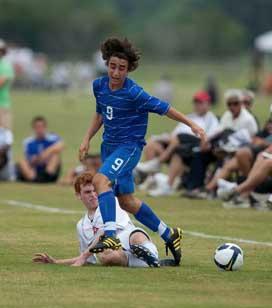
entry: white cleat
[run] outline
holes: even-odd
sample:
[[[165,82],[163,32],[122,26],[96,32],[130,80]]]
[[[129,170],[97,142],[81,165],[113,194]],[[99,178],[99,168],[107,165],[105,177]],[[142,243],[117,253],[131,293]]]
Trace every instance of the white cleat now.
[[[236,189],[237,185],[238,184],[231,182],[221,179],[220,178],[217,182],[218,186],[217,193],[218,198],[223,199],[221,200],[228,201],[232,197],[235,192],[235,187]]]
[[[160,171],[160,162],[158,158],[155,158],[151,160],[145,162],[139,163],[138,164],[136,167],[138,170],[144,173],[155,173]]]
[[[165,196],[169,196],[174,194],[174,190],[172,189],[168,183],[161,186],[160,186],[153,190],[150,190],[148,193],[149,196],[156,197]]]
[[[144,182],[138,186],[138,189],[141,191],[146,191],[150,189],[155,186],[156,182],[156,181],[153,175],[149,175],[151,176],[148,176]]]

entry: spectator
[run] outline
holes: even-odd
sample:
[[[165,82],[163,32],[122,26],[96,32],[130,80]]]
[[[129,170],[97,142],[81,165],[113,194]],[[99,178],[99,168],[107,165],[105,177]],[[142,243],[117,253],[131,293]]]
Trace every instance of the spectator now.
[[[252,108],[254,103],[255,97],[255,93],[250,90],[244,89],[246,90],[242,90],[242,99],[243,105],[246,109],[248,111],[252,114],[255,119],[258,126],[258,131],[260,128],[259,122],[256,116],[252,113]]]
[[[47,133],[47,123],[46,119],[42,116],[36,116],[32,121],[32,128],[34,132],[34,136],[28,138],[24,140],[24,148],[25,158],[20,161],[18,165],[17,172],[18,180],[30,182],[45,183],[53,182],[57,181],[60,173],[61,167],[61,153],[64,147],[64,143],[58,135],[51,133]]]
[[[10,93],[10,88],[12,81],[14,77],[14,74],[12,66],[4,58],[7,52],[7,47],[4,41],[0,39],[0,127],[4,127],[10,129],[11,129],[12,124],[11,123],[11,113],[10,109],[11,105]]]
[[[200,146],[200,139],[193,134],[192,131],[182,124],[179,124],[172,133],[167,144],[165,140],[150,141],[147,145],[147,151],[152,159],[146,162],[138,165],[138,171],[149,173],[157,171],[162,163],[170,162],[169,177],[168,183],[158,183],[158,187],[150,192],[151,196],[155,196],[171,194],[173,191],[174,179],[182,174],[184,160],[188,165],[193,154],[194,149],[198,149]],[[218,127],[218,121],[215,115],[210,110],[210,97],[205,91],[199,91],[193,96],[194,108],[194,112],[187,116],[205,130],[207,136],[211,136]],[[153,159],[151,154],[151,152],[155,153]],[[161,151],[158,151],[161,145]]]
[[[209,192],[214,192],[217,187],[217,183],[219,179],[228,179],[233,172],[238,172],[245,178],[247,177],[254,162],[258,154],[271,144],[272,144],[272,119],[269,119],[266,124],[263,130],[258,133],[252,140],[251,144],[238,150],[231,159],[226,161],[221,169],[218,170],[210,182],[206,186],[206,190]]]
[[[242,129],[246,129],[250,136],[254,136],[258,130],[258,126],[254,118],[249,111],[244,108],[243,101],[243,96],[240,90],[232,89],[225,92],[225,99],[228,109],[223,115],[220,121],[220,130],[222,131],[226,129],[231,129],[237,131]]]
[[[13,141],[13,139],[12,132],[6,128],[0,127],[0,181],[9,181],[14,180],[14,170],[12,162],[12,157],[11,148]]]
[[[263,184],[268,178],[271,174],[272,170],[272,146],[269,146],[266,150],[262,152],[258,155],[257,159],[249,173],[245,181],[238,185],[239,184],[228,182],[226,184],[226,181],[222,183],[219,193],[219,197],[223,199],[229,202],[223,205],[226,207],[230,207],[245,208],[250,207],[249,197],[250,193],[256,189],[258,185]],[[271,192],[272,186],[270,180],[270,187],[269,192]]]
[[[84,172],[89,171],[93,173],[97,173],[97,172],[100,167],[101,163],[101,159],[99,154],[88,154],[85,158],[81,165],[79,165],[76,167],[69,170],[67,174],[61,179],[59,183],[63,185],[72,185],[77,176],[78,176]]]
[[[213,162],[217,162],[220,167],[223,157],[217,155],[217,151],[213,150],[218,144],[222,144],[224,139],[228,139],[233,132],[236,134],[240,133],[241,140],[238,146],[248,143],[252,137],[257,133],[257,124],[253,116],[243,107],[241,91],[239,90],[228,90],[225,95],[226,104],[228,109],[223,115],[220,121],[219,127],[214,135],[210,139],[207,144],[203,145],[201,151],[195,154],[192,158],[190,166],[190,171],[188,176],[187,187],[188,190],[184,196],[193,197],[207,198],[206,191],[203,195],[201,190],[204,184],[207,168]],[[227,143],[224,146],[224,151],[231,149],[231,151],[236,151],[238,147],[234,147]]]

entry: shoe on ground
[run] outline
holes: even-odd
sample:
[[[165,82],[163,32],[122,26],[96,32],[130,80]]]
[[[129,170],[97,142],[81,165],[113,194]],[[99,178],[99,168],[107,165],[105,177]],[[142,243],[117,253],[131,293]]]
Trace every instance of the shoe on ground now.
[[[160,266],[163,267],[172,267],[177,266],[175,260],[171,259],[167,259],[169,258],[165,259],[161,259],[160,262]]]
[[[170,239],[165,243],[166,249],[166,255],[168,255],[168,250],[170,250],[174,258],[174,259],[176,266],[179,266],[181,261],[182,256],[181,245],[181,241],[183,236],[182,234],[182,230],[179,228],[172,228],[170,232],[171,232]]]
[[[224,179],[218,179],[217,182],[218,188],[231,189],[237,187],[237,183],[228,181]]]
[[[249,196],[250,206],[256,210],[261,211],[267,211],[269,210],[268,203],[268,199],[269,195],[267,194],[261,194],[252,192]]]
[[[138,189],[141,191],[146,191],[152,188],[153,187],[155,187],[156,182],[153,175],[149,175],[143,183],[138,186]]]
[[[240,208],[244,209],[246,208],[250,208],[251,206],[249,198],[246,198],[241,196],[237,193],[235,193],[230,201],[226,202],[223,203],[223,207],[229,209],[236,208]]]
[[[147,263],[149,267],[160,267],[160,263],[158,259],[149,249],[144,246],[139,244],[135,244],[130,246],[132,253],[139,259]]]
[[[218,188],[216,192],[217,196],[222,200],[226,201],[230,201],[232,199],[235,194],[235,188],[237,187],[237,183],[230,182],[222,179],[219,179],[218,182]]]
[[[269,210],[272,210],[272,194],[270,194],[266,203],[267,203],[267,206]]]

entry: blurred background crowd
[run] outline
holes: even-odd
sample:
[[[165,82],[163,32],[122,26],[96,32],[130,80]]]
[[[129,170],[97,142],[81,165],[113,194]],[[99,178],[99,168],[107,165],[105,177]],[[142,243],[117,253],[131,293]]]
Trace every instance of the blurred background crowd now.
[[[201,60],[217,62],[232,59],[247,59],[248,77],[242,89],[237,89],[235,84],[222,94],[217,78],[207,70],[202,88],[196,88],[191,99],[193,112],[187,115],[207,131],[208,139],[204,144],[186,127],[180,124],[173,131],[160,131],[160,135],[152,135],[147,141],[143,160],[135,170],[135,181],[139,189],[154,197],[176,194],[181,190],[184,197],[203,199],[222,198],[226,207],[251,207],[267,209],[271,206],[272,180],[272,118],[268,109],[265,124],[253,113],[252,108],[260,103],[259,95],[272,95],[272,71],[268,70],[271,63],[272,41],[271,2],[252,0],[245,7],[232,0],[217,1],[213,0],[171,1],[154,0],[137,2],[120,0],[111,1],[106,4],[100,1],[79,1],[65,0],[43,2],[39,1],[0,1],[0,180],[48,183],[72,184],[75,176],[86,170],[97,170],[100,165],[100,153],[91,153],[82,164],[62,173],[61,153],[65,150],[65,142],[58,132],[52,134],[45,115],[36,115],[29,124],[34,134],[24,140],[22,158],[15,163],[12,157],[13,131],[12,103],[10,93],[11,89],[25,91],[67,92],[90,88],[91,80],[106,73],[106,67],[98,50],[101,41],[110,35],[127,36],[143,51],[143,62],[169,63],[182,60],[197,63]],[[161,72],[152,85],[152,94],[169,102],[176,100],[171,71]],[[222,101],[224,113],[214,115],[213,108]]]

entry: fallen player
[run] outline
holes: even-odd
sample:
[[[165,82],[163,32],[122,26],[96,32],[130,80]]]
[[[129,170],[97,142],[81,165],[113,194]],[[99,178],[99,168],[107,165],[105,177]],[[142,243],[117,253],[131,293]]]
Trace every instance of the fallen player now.
[[[126,212],[120,208],[117,201],[117,209],[116,213],[117,223],[117,235],[122,245],[122,249],[116,250],[106,249],[102,253],[94,254],[89,252],[92,247],[96,245],[100,237],[103,233],[103,223],[101,214],[98,205],[98,198],[96,193],[92,184],[93,174],[86,172],[77,177],[74,186],[77,198],[82,201],[87,210],[86,214],[83,216],[77,224],[77,230],[80,246],[80,256],[68,259],[57,259],[48,255],[47,253],[36,253],[32,262],[41,263],[60,264],[76,266],[80,266],[88,264],[98,264],[111,266],[115,265],[133,267],[159,267],[160,265],[157,248],[151,240],[148,234],[142,229],[135,227]],[[174,260],[166,260],[166,264],[164,260],[162,265],[174,265]]]

